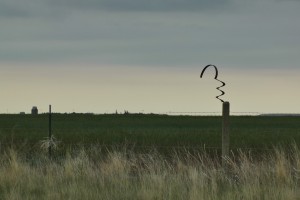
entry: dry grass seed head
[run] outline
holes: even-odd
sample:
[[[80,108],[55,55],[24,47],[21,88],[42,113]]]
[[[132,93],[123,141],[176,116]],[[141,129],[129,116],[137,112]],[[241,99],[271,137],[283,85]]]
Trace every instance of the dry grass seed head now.
[[[45,151],[49,151],[48,150],[50,146],[53,150],[56,150],[57,149],[59,144],[60,144],[60,140],[59,142],[54,136],[53,134],[50,138],[48,137],[47,137],[43,140],[42,140],[38,143],[40,143],[40,148]]]

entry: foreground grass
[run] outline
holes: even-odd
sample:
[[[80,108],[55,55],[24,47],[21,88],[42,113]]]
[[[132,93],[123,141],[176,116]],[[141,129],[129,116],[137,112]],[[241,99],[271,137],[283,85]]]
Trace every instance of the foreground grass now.
[[[254,159],[247,153],[240,152],[228,159],[228,165],[225,171],[221,166],[220,161],[204,153],[191,154],[187,151],[180,153],[175,153],[170,157],[166,158],[154,150],[146,154],[140,154],[126,151],[110,151],[102,154],[96,146],[86,149],[80,148],[77,152],[67,153],[65,157],[50,160],[45,156],[39,155],[29,158],[20,153],[13,150],[6,150],[0,157],[0,199],[131,199],[208,199],[300,199],[300,152],[295,144],[292,151],[275,150],[271,153]]]

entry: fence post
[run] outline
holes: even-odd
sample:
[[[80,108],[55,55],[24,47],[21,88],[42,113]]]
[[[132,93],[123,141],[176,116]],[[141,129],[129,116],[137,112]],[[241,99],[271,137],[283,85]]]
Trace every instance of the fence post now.
[[[52,148],[51,150],[52,146],[52,134],[51,119],[52,121],[51,116],[51,105],[49,105],[49,149],[48,150],[49,154],[49,158],[51,158],[52,152]]]
[[[230,107],[230,103],[228,102],[223,102],[222,113],[222,164],[224,168],[226,165],[226,158],[230,157],[229,156],[229,148],[230,138],[229,125]]]

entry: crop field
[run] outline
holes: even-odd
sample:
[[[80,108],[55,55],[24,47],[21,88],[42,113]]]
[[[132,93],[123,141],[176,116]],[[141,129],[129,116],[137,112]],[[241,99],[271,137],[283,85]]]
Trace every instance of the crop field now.
[[[221,146],[221,117],[201,116],[177,116],[130,114],[125,115],[59,114],[52,114],[52,131],[59,142],[57,148],[49,158],[47,151],[42,151],[41,143],[48,135],[48,114],[39,115],[0,115],[0,199],[108,199],[165,199],[189,199],[193,200],[204,199],[218,200],[223,199],[279,199],[299,199],[300,193],[300,117],[230,116],[231,132],[231,155],[226,161],[226,167],[223,166],[219,155]]]
[[[156,147],[155,148],[164,150],[174,148],[201,149],[215,149],[217,150],[221,148],[221,138],[222,122],[220,116],[174,116],[147,114],[105,114],[101,115],[85,114],[52,114],[52,132],[62,146],[83,145],[87,145],[96,144],[106,146],[125,146],[137,149]],[[257,151],[271,149],[275,146],[280,146],[286,148],[290,147],[291,141],[300,144],[300,117],[281,117],[259,116],[230,116],[230,149],[251,149]],[[18,146],[22,146],[33,149],[37,146],[38,142],[44,139],[48,136],[48,126],[49,122],[47,114],[33,115],[22,115],[2,114],[0,117],[0,136],[1,148],[14,145]]]

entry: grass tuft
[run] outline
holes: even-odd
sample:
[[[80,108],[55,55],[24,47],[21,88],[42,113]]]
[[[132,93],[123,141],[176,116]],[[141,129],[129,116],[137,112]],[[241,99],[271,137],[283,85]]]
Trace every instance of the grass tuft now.
[[[49,151],[47,150],[51,147],[54,150],[58,149],[58,145],[60,144],[60,141],[57,140],[53,134],[51,137],[47,137],[43,140],[39,141],[40,145],[40,148],[45,151]]]

